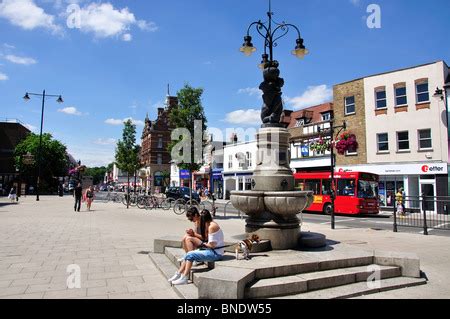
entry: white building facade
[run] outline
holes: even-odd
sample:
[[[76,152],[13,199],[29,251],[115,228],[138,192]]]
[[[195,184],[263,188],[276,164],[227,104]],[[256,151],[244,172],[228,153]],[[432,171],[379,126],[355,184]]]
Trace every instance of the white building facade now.
[[[381,205],[388,206],[393,205],[396,191],[402,186],[407,196],[419,196],[424,193],[428,196],[448,196],[448,173],[449,151],[446,102],[433,96],[437,87],[444,87],[449,71],[448,66],[442,61],[364,78],[364,87],[367,157],[367,164],[337,167],[337,170],[370,172],[380,175],[379,193]]]
[[[231,144],[224,146],[223,155],[223,199],[230,199],[230,191],[241,190],[251,190],[251,185],[253,173],[256,167],[257,145],[257,141],[252,141],[248,142]]]

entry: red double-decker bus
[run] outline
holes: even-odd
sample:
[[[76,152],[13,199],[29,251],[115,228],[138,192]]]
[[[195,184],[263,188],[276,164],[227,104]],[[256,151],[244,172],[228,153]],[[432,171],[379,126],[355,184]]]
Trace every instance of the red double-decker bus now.
[[[360,214],[379,214],[378,189],[379,176],[375,174],[359,172],[340,172],[334,175],[335,181],[332,189],[336,189],[335,208],[335,214],[355,215]],[[331,172],[317,172],[315,173],[300,173],[294,174],[296,187],[296,190],[309,191],[314,191],[314,203],[306,211],[321,212],[327,214],[331,213]]]

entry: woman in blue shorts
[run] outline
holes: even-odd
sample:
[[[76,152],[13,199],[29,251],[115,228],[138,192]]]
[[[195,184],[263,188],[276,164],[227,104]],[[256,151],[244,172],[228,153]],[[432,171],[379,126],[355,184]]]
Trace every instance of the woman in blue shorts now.
[[[203,244],[201,248],[187,253],[178,271],[168,280],[174,285],[183,285],[188,284],[189,273],[192,268],[193,262],[214,262],[222,259],[224,252],[224,235],[222,230],[218,224],[212,220],[212,216],[208,210],[203,210],[200,215],[200,230],[203,237],[208,237],[208,242]]]

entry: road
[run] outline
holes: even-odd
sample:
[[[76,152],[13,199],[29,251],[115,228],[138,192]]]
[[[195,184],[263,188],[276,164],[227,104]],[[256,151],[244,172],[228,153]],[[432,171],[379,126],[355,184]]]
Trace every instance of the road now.
[[[393,231],[394,218],[391,213],[383,212],[375,216],[344,216],[340,215],[335,217],[335,228],[360,228],[376,230],[382,230]],[[303,222],[324,225],[329,225],[331,229],[331,216],[315,213],[306,212],[302,214]],[[224,204],[227,202],[219,201],[215,203],[218,208],[216,216],[224,216],[226,205],[226,216],[235,216],[239,213],[231,204]],[[423,234],[423,228],[413,227],[398,226],[398,232],[417,234]],[[442,230],[430,228],[428,230],[429,235],[443,236],[450,237],[450,230]],[[211,204],[206,204],[206,209],[211,209]],[[407,220],[400,222],[404,225],[408,224]]]

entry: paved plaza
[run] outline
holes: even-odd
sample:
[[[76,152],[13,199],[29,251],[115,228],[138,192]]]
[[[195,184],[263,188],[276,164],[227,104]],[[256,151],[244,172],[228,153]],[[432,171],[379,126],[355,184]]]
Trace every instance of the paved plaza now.
[[[131,298],[168,299],[179,298],[166,279],[154,266],[145,252],[153,251],[153,240],[162,236],[182,234],[191,224],[182,216],[177,216],[171,211],[154,210],[148,211],[132,208],[128,210],[121,204],[94,202],[92,212],[83,211],[79,213],[73,212],[73,200],[72,196],[58,197],[41,196],[41,202],[36,202],[34,197],[22,198],[19,204],[9,205],[7,199],[0,199],[0,298],[46,298],[101,298],[118,299]],[[448,274],[450,263],[450,238],[364,229],[354,229],[339,225],[335,231],[329,230],[329,225],[311,224],[304,224],[301,230],[325,233],[329,239],[360,249],[372,249],[416,253],[421,261],[421,268],[429,280],[428,285],[367,296],[367,298],[450,298],[450,281]],[[229,216],[225,219],[219,216],[218,221],[224,230],[227,241],[234,241],[243,236],[245,221],[235,216]],[[78,265],[81,270],[81,289],[67,289],[67,279],[70,275],[67,271],[68,265]]]

